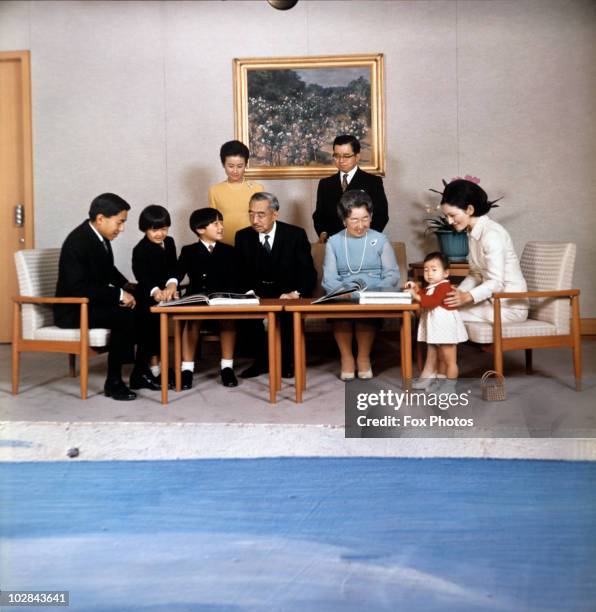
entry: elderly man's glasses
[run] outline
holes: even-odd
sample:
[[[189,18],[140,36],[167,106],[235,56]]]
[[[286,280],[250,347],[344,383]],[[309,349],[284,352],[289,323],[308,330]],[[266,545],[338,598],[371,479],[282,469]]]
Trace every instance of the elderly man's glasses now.
[[[350,159],[356,155],[354,153],[350,154],[339,154],[335,153],[331,156],[336,160],[346,160]]]

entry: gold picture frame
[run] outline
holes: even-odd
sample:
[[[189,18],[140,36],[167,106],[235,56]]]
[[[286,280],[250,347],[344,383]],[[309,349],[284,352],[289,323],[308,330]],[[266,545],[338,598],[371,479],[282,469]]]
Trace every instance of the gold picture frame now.
[[[269,179],[302,178],[318,178],[330,175],[337,171],[331,157],[333,140],[338,134],[351,133],[358,137],[362,146],[360,167],[368,172],[385,176],[384,119],[384,54],[361,55],[321,56],[233,59],[234,85],[235,137],[246,144],[251,152],[250,164],[246,171],[247,177]]]

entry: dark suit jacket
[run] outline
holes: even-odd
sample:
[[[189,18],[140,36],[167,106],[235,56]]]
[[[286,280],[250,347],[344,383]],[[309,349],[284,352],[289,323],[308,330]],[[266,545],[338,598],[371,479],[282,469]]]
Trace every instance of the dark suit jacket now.
[[[313,217],[314,224],[317,235],[325,231],[330,236],[342,230],[344,226],[337,212],[337,206],[343,194],[341,186],[340,172],[330,177],[321,179],[318,186],[316,207]],[[371,228],[377,231],[382,232],[388,221],[388,204],[381,178],[366,172],[358,168],[351,181],[348,185],[348,190],[363,190],[370,195],[373,203],[373,214]]]
[[[134,247],[132,255],[132,268],[138,284],[135,294],[138,304],[155,305],[155,301],[150,295],[150,291],[155,287],[163,289],[168,279],[177,277],[177,263],[175,242],[172,237],[167,236],[164,241],[164,248],[145,237]]]
[[[56,291],[56,297],[87,297],[90,301],[90,310],[105,307],[117,307],[120,299],[120,290],[128,281],[114,265],[113,255],[110,240],[105,240],[108,249],[106,250],[86,220],[68,235],[62,246],[59,263],[59,270]],[[80,305],[54,305],[54,314],[56,325],[63,327],[78,327],[79,321]]]
[[[250,226],[237,232],[235,241],[236,257],[239,284],[242,291],[253,290],[264,297],[275,297],[296,290],[303,296],[311,295],[316,282],[316,273],[311,254],[311,247],[304,230],[296,226],[277,221],[275,237],[270,257],[267,256],[260,242],[258,233]],[[269,265],[270,279],[274,284],[268,287],[262,284],[264,267]]]
[[[236,291],[235,272],[234,247],[221,242],[216,243],[211,254],[201,241],[197,242],[183,247],[178,262],[177,276],[180,283],[187,273],[190,281],[186,294],[194,294],[198,293],[205,294],[220,291]]]

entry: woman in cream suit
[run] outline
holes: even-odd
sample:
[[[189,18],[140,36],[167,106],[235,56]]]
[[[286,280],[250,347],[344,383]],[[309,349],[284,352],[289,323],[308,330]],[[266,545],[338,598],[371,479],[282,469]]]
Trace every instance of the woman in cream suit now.
[[[475,322],[493,322],[493,311],[492,294],[499,292],[522,292],[527,290],[526,282],[521,271],[519,261],[514,249],[510,235],[503,226],[489,218],[487,214],[494,203],[488,201],[487,195],[481,187],[475,183],[464,179],[457,179],[446,185],[441,202],[441,209],[451,225],[458,231],[466,230],[468,234],[469,252],[469,274],[455,290],[448,294],[444,301],[445,305],[458,308],[464,321]],[[523,321],[527,318],[529,305],[527,299],[508,299],[502,301],[501,317],[503,322]]]

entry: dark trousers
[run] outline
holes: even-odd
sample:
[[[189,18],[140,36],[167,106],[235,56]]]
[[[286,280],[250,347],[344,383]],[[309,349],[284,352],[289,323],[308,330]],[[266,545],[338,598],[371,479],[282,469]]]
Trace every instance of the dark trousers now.
[[[264,367],[268,365],[268,345],[267,336],[262,321],[258,320],[247,320],[242,322],[240,329],[244,337],[245,344],[251,348],[249,355]],[[292,313],[281,312],[279,315],[278,324],[280,325],[281,335],[282,368],[290,367],[293,363],[293,330]]]
[[[156,301],[151,304],[142,303],[137,302],[137,305],[134,310],[136,318],[137,342],[137,354],[140,352],[146,356],[148,362],[150,357],[156,355],[160,355],[160,315],[151,313],[149,309],[151,305],[156,305]]]

